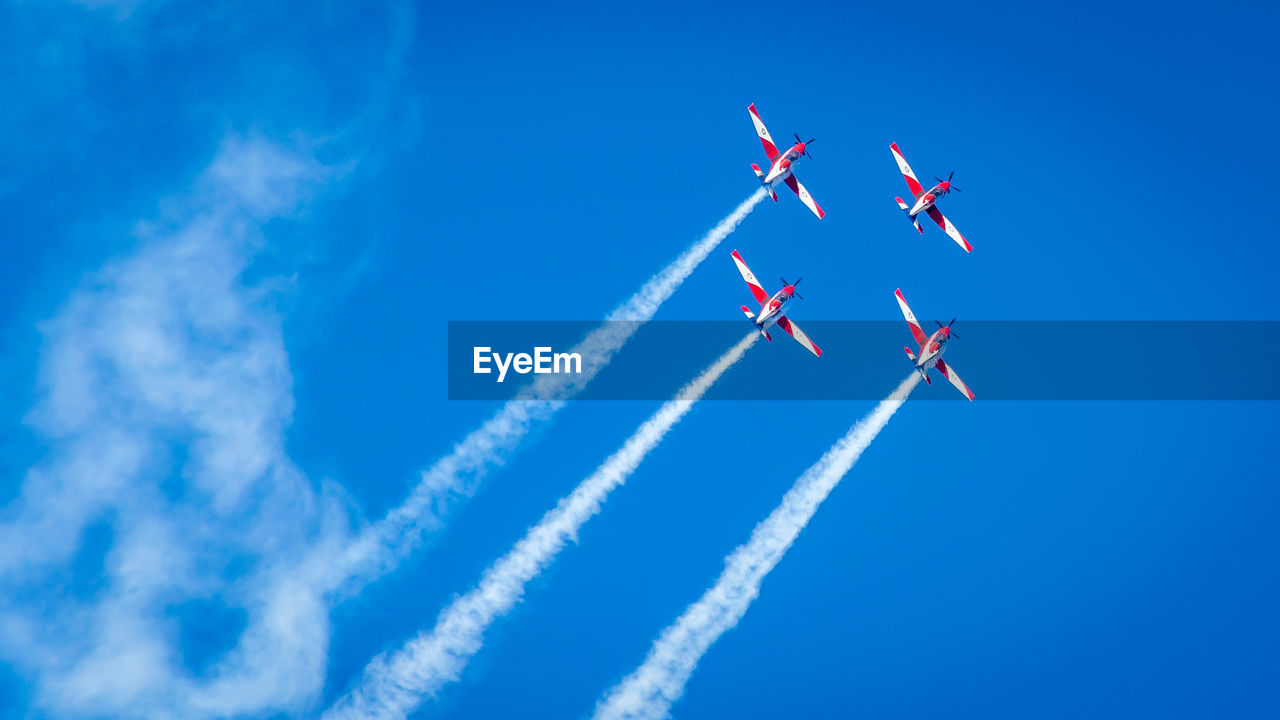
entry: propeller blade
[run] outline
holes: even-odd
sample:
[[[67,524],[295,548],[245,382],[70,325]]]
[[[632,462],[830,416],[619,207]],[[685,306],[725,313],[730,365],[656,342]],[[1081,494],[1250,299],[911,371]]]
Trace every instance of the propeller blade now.
[[[798,298],[796,299],[804,300],[804,297],[800,295],[797,293],[793,292],[793,297]]]
[[[934,176],[935,181],[936,181],[939,183],[943,182],[943,181],[940,177],[936,176]]]
[[[794,132],[793,131],[793,135],[795,138],[797,143],[802,142],[798,133]]]
[[[806,140],[806,145],[811,144],[811,143],[816,141],[816,137],[814,138],[810,138],[807,142]]]
[[[780,280],[783,284],[784,286],[791,285],[791,283],[789,283],[781,276],[780,275]]]
[[[948,329],[949,328],[953,325],[956,320],[956,317],[952,317],[954,318],[947,324]]]
[[[955,170],[951,171],[948,177],[948,181],[950,181],[954,175],[954,171]]]

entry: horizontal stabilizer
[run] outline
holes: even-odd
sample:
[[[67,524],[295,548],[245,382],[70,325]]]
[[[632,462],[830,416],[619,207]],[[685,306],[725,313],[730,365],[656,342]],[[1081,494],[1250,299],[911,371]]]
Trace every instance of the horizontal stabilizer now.
[[[920,234],[923,234],[923,229],[918,219],[918,218],[910,216],[910,207],[904,202],[902,198],[895,196],[895,200],[904,213],[906,214],[914,226]]]
[[[755,313],[746,306],[742,304],[741,309],[744,313],[748,319],[752,319],[755,317]]]

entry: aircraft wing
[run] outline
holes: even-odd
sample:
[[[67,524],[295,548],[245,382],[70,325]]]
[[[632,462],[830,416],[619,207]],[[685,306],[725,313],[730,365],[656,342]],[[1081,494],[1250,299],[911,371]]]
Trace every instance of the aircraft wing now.
[[[954,386],[972,402],[975,396],[972,392],[952,369],[939,356],[935,366],[951,383]]]
[[[732,253],[733,259],[740,273],[757,301],[762,304],[770,297],[761,285],[744,261],[736,249]]]
[[[923,188],[895,142],[891,144],[890,149],[909,188],[917,199],[924,192]]]
[[[930,206],[927,210],[930,217],[959,245],[967,252],[971,251],[972,247],[953,224],[934,206]]]
[[[779,154],[778,150],[767,129],[762,121],[753,102],[748,109],[754,125],[768,159],[772,162]]]
[[[820,357],[822,352],[797,325],[790,321],[785,315],[778,319],[776,324],[803,346],[816,356]]]
[[[907,303],[899,288],[895,292],[895,296],[902,312],[918,345],[922,347],[927,337]]]
[[[792,175],[787,176],[784,181],[797,195],[804,204],[820,219],[824,217],[825,213],[812,197],[804,186]]]

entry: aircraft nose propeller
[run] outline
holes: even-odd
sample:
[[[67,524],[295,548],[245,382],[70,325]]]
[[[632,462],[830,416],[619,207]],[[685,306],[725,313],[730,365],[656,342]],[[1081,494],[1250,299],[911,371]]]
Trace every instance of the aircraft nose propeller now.
[[[959,338],[953,331],[952,333],[950,329],[956,320],[954,316],[951,321],[945,325],[939,321],[935,320],[935,323],[941,328],[947,329],[950,337]]]
[[[803,155],[812,159],[812,155],[808,151],[807,146],[816,140],[816,138],[811,138],[807,141],[801,141],[800,136],[793,131],[793,135],[798,143],[804,144],[806,148],[803,153]]]
[[[803,300],[804,298],[795,291],[795,286],[799,284],[803,277],[797,279],[794,283],[790,283],[780,276],[780,279],[784,286],[789,286],[793,289],[791,295],[798,299]]]
[[[939,183],[947,182],[948,186],[945,192],[949,192],[953,190],[957,192],[961,192],[961,189],[950,184],[955,171],[953,169],[945,181],[939,177],[935,176],[935,180]]]

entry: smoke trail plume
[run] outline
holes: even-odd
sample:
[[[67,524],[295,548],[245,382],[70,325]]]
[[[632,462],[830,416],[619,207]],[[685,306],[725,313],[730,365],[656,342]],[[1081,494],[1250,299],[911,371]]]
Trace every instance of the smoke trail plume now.
[[[656,639],[643,664],[607,693],[596,709],[595,720],[647,720],[667,717],[673,703],[680,697],[693,670],[710,646],[725,632],[737,624],[759,592],[762,581],[778,563],[821,504],[899,408],[920,378],[914,372],[869,414],[861,420],[800,477],[771,514],[755,528],[748,542],[735,550],[727,559],[725,568],[715,584]]]
[[[469,659],[480,649],[484,633],[493,621],[509,612],[522,597],[526,584],[545,569],[569,540],[575,539],[582,525],[598,512],[610,492],[624,482],[646,456],[703,395],[761,336],[753,330],[643,423],[629,439],[570,494],[564,498],[507,553],[486,571],[481,581],[473,590],[455,600],[441,613],[433,630],[421,634],[389,658],[380,655],[365,669],[359,686],[324,715],[329,720],[341,718],[404,718],[418,706],[424,696],[437,692],[443,685],[457,680]]]
[[[447,455],[428,468],[408,498],[355,540],[333,570],[335,587],[353,580],[357,585],[390,570],[412,549],[424,531],[437,525],[456,499],[472,495],[489,469],[502,464],[535,422],[549,420],[562,406],[564,401],[580,391],[697,267],[735,229],[767,194],[760,188],[608,316],[605,323],[592,332],[570,351],[582,354],[582,374],[541,375],[521,395],[505,404],[494,416],[472,432]]]

